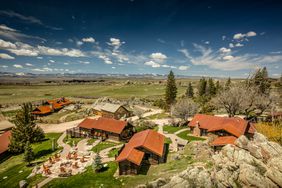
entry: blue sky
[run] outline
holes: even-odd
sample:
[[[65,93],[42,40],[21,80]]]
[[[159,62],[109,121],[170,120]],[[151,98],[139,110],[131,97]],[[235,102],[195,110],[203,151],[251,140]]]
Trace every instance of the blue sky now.
[[[0,13],[0,70],[5,72],[57,73],[110,73],[133,74],[145,74],[149,73],[166,74],[171,70],[180,75],[195,76],[245,77],[260,67],[267,66],[270,76],[277,77],[281,75],[282,71],[282,2],[270,0],[253,1],[217,0],[209,1],[153,0],[85,1],[10,1],[1,2]]]

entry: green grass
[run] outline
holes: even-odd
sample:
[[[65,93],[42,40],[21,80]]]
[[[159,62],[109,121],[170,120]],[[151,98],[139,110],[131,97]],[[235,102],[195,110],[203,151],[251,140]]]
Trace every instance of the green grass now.
[[[61,179],[55,179],[53,180],[45,186],[43,187],[48,187],[57,188],[55,187],[62,188],[60,187],[69,188],[77,187],[82,188],[96,188],[101,187],[110,188],[121,187],[122,183],[118,180],[113,177],[113,176],[117,169],[117,163],[113,162],[109,162],[111,163],[108,163],[109,168],[106,171],[98,173],[94,173],[92,167],[90,166],[88,167],[86,172],[67,178]]]
[[[192,141],[202,141],[206,139],[202,138],[189,135],[188,134],[188,133],[192,133],[191,132],[187,130],[188,131],[184,131],[176,135],[183,139],[187,140],[191,142]]]
[[[0,104],[20,104],[24,102],[29,102],[42,100],[56,98],[64,96],[67,97],[74,97],[78,96],[87,97],[91,97],[95,98],[109,96],[120,99],[127,99],[132,97],[136,97],[152,99],[160,98],[164,95],[165,89],[165,85],[153,85],[141,84],[125,85],[113,84],[109,85],[87,84],[77,84],[75,85],[33,85],[29,86],[17,85],[10,85],[0,86]],[[186,87],[178,87],[178,93],[180,97],[185,91]]]
[[[177,127],[168,125],[164,125],[166,126],[163,126],[163,131],[168,133],[171,134],[172,134],[182,129],[186,128],[188,127]]]
[[[25,179],[31,172],[33,168],[34,167],[27,167],[25,162],[23,162],[23,154],[19,154],[21,155],[16,155],[12,156],[0,164],[0,187],[18,187],[18,185],[19,181]],[[48,133],[45,140],[39,143],[32,144],[32,147],[35,154],[35,161],[40,162],[44,162],[48,157],[54,153],[52,150],[52,139],[57,140],[61,134],[59,133]],[[37,176],[27,181],[32,184],[34,180],[35,181],[39,181],[45,178],[41,176]],[[7,179],[3,179],[6,175]],[[21,173],[19,172],[22,171]]]
[[[93,150],[96,154],[97,153],[107,148],[109,148],[117,145],[117,143],[106,141],[102,142],[101,142],[92,148],[92,152]]]
[[[45,123],[60,123],[60,118],[68,114],[70,112],[66,111],[64,112],[55,112],[47,116],[40,118],[40,120],[38,121]]]
[[[75,144],[76,146],[78,142],[84,139],[85,138],[73,138],[69,136],[67,137],[65,137],[63,141],[64,143],[69,144],[72,148]]]
[[[87,145],[92,145],[97,139],[92,138],[87,141]]]
[[[115,148],[111,150],[108,154],[109,157],[116,157],[114,156],[118,155],[118,150],[119,152],[120,148]]]
[[[172,140],[170,138],[166,137],[165,139],[165,143],[171,144],[172,142]]]
[[[146,119],[154,120],[155,119],[161,119],[168,118],[171,116],[169,114],[165,113],[159,113],[161,114],[156,114],[146,117]]]

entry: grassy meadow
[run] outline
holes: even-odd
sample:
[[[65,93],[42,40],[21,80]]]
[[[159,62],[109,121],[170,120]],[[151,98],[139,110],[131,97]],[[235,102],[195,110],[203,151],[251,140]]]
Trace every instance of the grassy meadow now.
[[[0,85],[0,104],[20,104],[24,102],[29,102],[38,101],[42,100],[55,98],[65,96],[63,97],[86,98],[91,98],[93,99],[106,96],[121,99],[128,99],[132,97],[136,97],[154,99],[159,98],[163,96],[165,91],[165,85],[142,84],[126,85],[114,84],[108,85],[86,84],[77,84],[73,85],[31,85],[27,86],[21,85]],[[178,87],[178,94],[180,95],[184,94],[186,87]]]

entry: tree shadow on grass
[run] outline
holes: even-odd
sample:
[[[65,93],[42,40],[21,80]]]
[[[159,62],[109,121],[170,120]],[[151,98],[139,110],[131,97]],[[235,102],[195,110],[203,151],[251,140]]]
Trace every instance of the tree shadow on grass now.
[[[34,157],[36,158],[34,159],[40,158],[40,157],[48,155],[54,152],[52,149],[47,149],[45,150],[41,150],[36,153]]]

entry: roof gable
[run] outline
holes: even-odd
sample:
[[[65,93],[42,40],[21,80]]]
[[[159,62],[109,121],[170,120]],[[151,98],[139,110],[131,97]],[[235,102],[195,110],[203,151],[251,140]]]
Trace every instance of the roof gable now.
[[[135,148],[142,147],[159,156],[163,156],[164,144],[164,136],[160,134],[155,131],[148,129],[149,130],[142,131],[134,135],[125,146],[122,151],[119,155],[116,160],[117,161],[129,160],[135,164],[139,165],[137,161],[141,162],[144,154],[144,152],[138,150]],[[137,152],[132,150],[136,150],[143,153],[141,160],[140,157],[141,157],[141,153],[135,153]],[[137,155],[140,158],[133,160]]]

